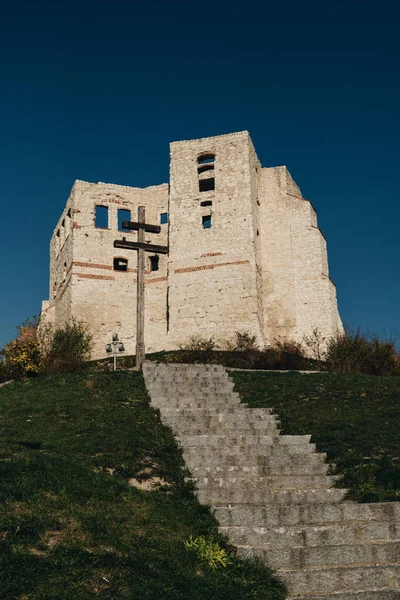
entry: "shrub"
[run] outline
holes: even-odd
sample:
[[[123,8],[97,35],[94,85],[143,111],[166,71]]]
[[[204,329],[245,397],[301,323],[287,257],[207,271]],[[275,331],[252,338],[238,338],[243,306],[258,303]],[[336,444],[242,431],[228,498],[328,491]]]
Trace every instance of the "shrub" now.
[[[44,369],[48,373],[57,373],[78,372],[83,370],[86,366],[86,361],[89,359],[92,346],[92,336],[82,324],[73,321],[62,328],[55,330],[48,347],[43,356]]]
[[[308,355],[312,358],[320,362],[324,361],[326,357],[327,339],[318,328],[314,328],[310,336],[303,336],[303,344]]]
[[[399,358],[397,354],[394,342],[381,341],[375,336],[369,337],[357,331],[355,334],[342,334],[330,339],[328,342],[326,359],[327,361],[327,367],[329,371],[354,374],[359,373],[378,375],[393,375],[398,373]]]
[[[248,332],[243,332],[235,331],[235,341],[233,350],[238,351],[242,351],[257,350],[258,348],[256,342],[256,336],[252,335]]]
[[[231,562],[225,549],[221,548],[218,543],[207,539],[203,536],[196,537],[190,536],[189,540],[184,541],[184,544],[187,549],[194,552],[197,558],[201,564],[210,568],[215,569],[219,567],[226,567]]]
[[[41,371],[41,364],[39,347],[37,334],[38,318],[34,315],[31,319],[27,319],[19,326],[17,326],[18,333],[18,337],[3,348],[0,353],[0,381],[5,381],[11,379],[15,379],[19,380],[38,375]]]
[[[41,365],[39,348],[37,340],[29,339],[25,341],[21,341],[17,339],[6,346],[2,351],[4,358],[1,370],[1,377],[4,381],[8,379],[15,379],[19,380],[38,375],[41,371]]]
[[[200,336],[195,335],[190,338],[188,344],[180,346],[180,349],[186,351],[191,351],[189,352],[195,351],[208,352],[212,351],[216,349],[216,343],[213,337],[209,338],[205,338]]]

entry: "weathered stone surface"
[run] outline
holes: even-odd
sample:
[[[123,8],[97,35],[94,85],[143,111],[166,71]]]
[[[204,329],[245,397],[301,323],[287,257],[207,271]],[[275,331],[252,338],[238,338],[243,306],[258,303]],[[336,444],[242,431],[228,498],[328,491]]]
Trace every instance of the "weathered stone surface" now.
[[[158,224],[162,213],[168,213],[169,222],[161,225],[161,234],[146,234],[146,242],[169,246],[169,255],[159,255],[158,271],[152,271],[149,255],[145,280],[146,325],[145,330],[147,352],[177,348],[195,334],[226,341],[232,340],[236,331],[248,331],[263,345],[277,337],[301,339],[317,327],[326,338],[343,329],[337,308],[335,287],[329,277],[325,239],[317,225],[315,210],[310,202],[304,198],[285,167],[262,168],[247,131],[227,135],[172,143],[170,147],[170,183],[141,189],[111,184],[76,181],[52,237],[50,247],[50,297],[43,304],[41,321],[62,325],[73,317],[87,324],[94,336],[93,359],[105,356],[104,346],[115,331],[124,342],[128,353],[133,354],[135,350],[136,300],[136,251],[113,249],[114,239],[136,240],[136,232],[118,232],[118,209],[130,210],[132,220],[136,220],[138,205],[146,206],[146,222]],[[108,228],[95,227],[95,206],[108,208]],[[210,168],[199,174],[199,161],[207,153],[216,157]],[[199,181],[214,175],[215,190],[201,191]],[[116,256],[128,260],[128,271],[113,270]],[[211,220],[211,228],[203,228],[203,218]]]

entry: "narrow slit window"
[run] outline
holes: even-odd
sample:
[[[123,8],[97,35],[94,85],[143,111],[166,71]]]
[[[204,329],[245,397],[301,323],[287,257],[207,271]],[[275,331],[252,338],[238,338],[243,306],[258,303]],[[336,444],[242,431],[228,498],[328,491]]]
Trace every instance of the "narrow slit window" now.
[[[149,257],[150,263],[150,269],[153,273],[153,271],[158,271],[159,269],[159,257],[156,255]]]
[[[202,225],[204,229],[210,229],[211,227],[212,222],[211,221],[211,215],[205,215],[203,216],[202,217]]]
[[[204,207],[212,206],[212,201],[210,200],[206,200],[208,201],[204,201],[200,202],[200,205]]]
[[[108,227],[108,207],[99,205],[95,207],[95,227],[98,228],[107,229]]]
[[[121,231],[130,231],[132,230],[123,227],[123,224],[122,226],[123,221],[130,221],[131,219],[131,214],[129,210],[123,209],[118,209],[118,230]]]
[[[168,213],[166,212],[160,214],[160,224],[167,224],[168,222]]]
[[[119,271],[124,271],[124,272],[128,271],[128,260],[124,258],[119,257],[115,257],[113,262],[113,266],[114,270]]]

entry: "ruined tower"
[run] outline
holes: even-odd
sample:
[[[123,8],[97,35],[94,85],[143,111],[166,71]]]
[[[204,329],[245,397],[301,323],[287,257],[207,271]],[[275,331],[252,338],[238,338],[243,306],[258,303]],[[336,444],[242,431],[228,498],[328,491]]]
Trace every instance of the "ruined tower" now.
[[[113,240],[123,238],[136,240],[136,232],[122,231],[122,220],[136,220],[138,205],[146,206],[146,222],[161,224],[161,235],[146,234],[146,241],[169,246],[169,255],[148,255],[145,284],[145,335],[147,352],[177,348],[195,335],[223,340],[232,339],[236,331],[249,332],[262,344],[281,338],[300,340],[317,327],[326,338],[342,330],[337,304],[335,287],[329,277],[325,238],[317,226],[316,213],[311,203],[304,198],[285,167],[262,168],[247,131],[232,134],[194,140],[174,142],[170,145],[170,183],[141,189],[110,184],[76,181],[53,235],[50,248],[50,300],[43,303],[42,319],[60,326],[73,317],[87,324],[94,336],[94,357],[104,357],[104,346],[113,332],[118,332],[130,354],[135,351],[136,295],[136,252],[113,249]]]

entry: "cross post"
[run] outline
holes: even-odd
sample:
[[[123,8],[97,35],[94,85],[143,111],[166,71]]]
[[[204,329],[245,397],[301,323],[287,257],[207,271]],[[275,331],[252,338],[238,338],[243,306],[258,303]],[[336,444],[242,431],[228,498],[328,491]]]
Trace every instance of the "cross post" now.
[[[161,227],[157,225],[146,224],[145,219],[145,206],[138,206],[138,222],[123,221],[122,225],[123,229],[138,230],[138,242],[127,241],[126,239],[114,241],[114,247],[119,248],[138,250],[137,263],[137,301],[136,324],[136,368],[141,370],[145,359],[145,343],[144,339],[145,313],[145,252],[152,252],[164,254],[168,254],[168,246],[161,246],[145,243],[145,232],[156,233],[161,233]]]

